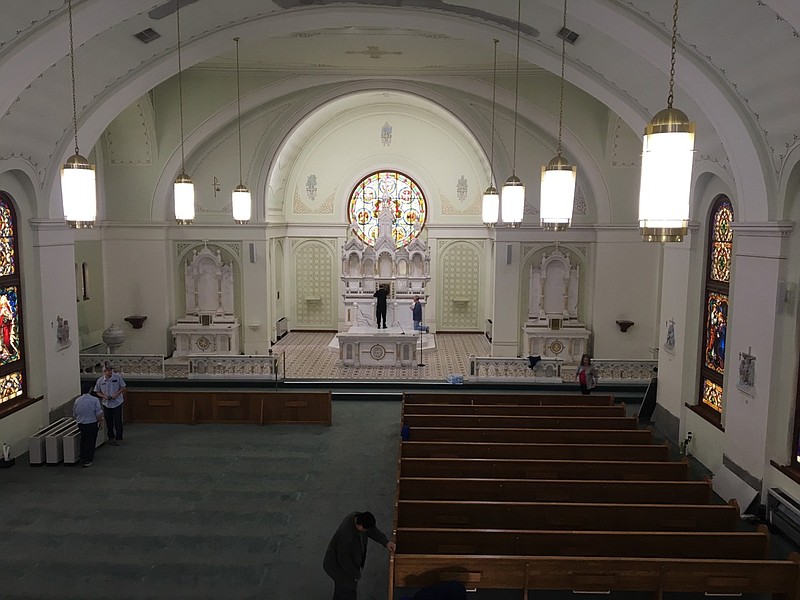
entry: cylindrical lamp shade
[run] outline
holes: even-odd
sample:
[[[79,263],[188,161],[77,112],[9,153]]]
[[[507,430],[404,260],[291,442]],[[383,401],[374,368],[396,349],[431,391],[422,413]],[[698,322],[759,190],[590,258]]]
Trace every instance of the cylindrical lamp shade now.
[[[482,207],[482,216],[484,224],[489,225],[494,225],[499,221],[500,197],[495,187],[490,185],[484,193]]]
[[[77,228],[92,228],[96,217],[96,178],[95,167],[89,163],[87,159],[76,153],[62,166],[61,175],[62,200],[65,220],[70,227]]]
[[[241,184],[236,187],[232,193],[232,209],[233,217],[236,223],[241,224],[249,222],[251,215],[251,195],[247,187]]]
[[[648,125],[644,136],[639,207],[640,230],[645,241],[681,241],[688,230],[695,124],[690,122],[684,113],[676,109],[666,109],[656,115]]]
[[[520,179],[513,175],[503,185],[501,200],[502,221],[507,224],[514,226],[522,222],[524,213],[525,189]]]
[[[562,231],[569,227],[572,218],[576,179],[576,167],[570,166],[562,156],[556,156],[547,165],[542,167],[540,209],[540,224],[543,229],[553,231]]]
[[[193,181],[184,172],[176,178],[174,185],[175,219],[180,224],[192,224],[195,215],[194,192]]]

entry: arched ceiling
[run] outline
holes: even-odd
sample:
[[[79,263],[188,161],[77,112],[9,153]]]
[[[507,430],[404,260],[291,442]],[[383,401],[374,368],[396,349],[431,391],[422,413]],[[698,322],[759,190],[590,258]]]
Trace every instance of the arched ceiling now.
[[[232,69],[232,36],[242,37],[243,69],[267,71],[288,77],[298,74],[368,80],[385,77],[452,82],[453,95],[475,75],[491,72],[492,38],[500,39],[500,69],[507,74],[513,69],[517,0],[235,0],[180,0],[184,66],[207,69]],[[738,195],[764,202],[773,197],[792,166],[785,163],[800,139],[796,106],[800,97],[800,8],[794,0],[708,0],[681,3],[675,104],[698,122],[698,158],[720,165],[736,183]],[[4,2],[0,33],[0,159],[28,162],[46,193],[51,189],[58,166],[71,151],[71,106],[66,5],[63,0],[37,0],[33,2]],[[85,155],[109,123],[137,98],[175,74],[177,68],[174,1],[110,0],[73,0],[80,138]],[[574,46],[568,46],[567,80],[607,106],[638,133],[651,115],[666,106],[672,3],[666,0],[569,0],[568,27],[581,35]],[[523,73],[558,72],[562,0],[523,0],[521,57]],[[162,36],[146,45],[133,34],[151,28]],[[765,211],[754,211],[753,218],[768,218]]]

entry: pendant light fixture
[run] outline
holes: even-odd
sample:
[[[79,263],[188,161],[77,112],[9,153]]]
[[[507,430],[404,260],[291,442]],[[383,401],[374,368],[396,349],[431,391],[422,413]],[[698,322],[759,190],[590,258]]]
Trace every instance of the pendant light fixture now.
[[[73,228],[92,228],[96,217],[96,181],[95,166],[79,153],[78,140],[76,90],[72,11],[71,0],[68,0],[69,42],[72,90],[73,124],[75,144],[75,154],[68,159],[61,169],[61,183],[64,218],[68,225]]]
[[[502,221],[512,227],[518,226],[522,220],[524,212],[525,188],[521,181],[516,175],[515,170],[516,166],[517,134],[519,75],[520,36],[521,16],[521,0],[518,0],[517,36],[516,57],[515,94],[514,127],[514,135],[512,169],[512,175],[506,181],[502,189],[501,203],[502,211]]]
[[[667,108],[657,113],[647,125],[644,136],[639,207],[640,231],[645,241],[680,242],[688,230],[688,226],[695,129],[695,123],[690,121],[685,113],[673,107],[678,8],[678,0],[674,1],[669,90]]]
[[[498,39],[494,39],[493,84],[492,110],[490,168],[490,185],[483,194],[482,211],[482,216],[484,224],[490,227],[494,227],[498,221],[500,205],[500,197],[495,186],[494,161],[495,118],[496,110],[496,87],[497,65],[497,49]]]
[[[234,220],[238,224],[243,224],[248,223],[251,217],[251,195],[249,189],[243,184],[242,171],[242,148],[241,125],[241,103],[240,80],[239,44],[240,38],[237,37],[233,39],[236,43],[236,71],[237,93],[237,117],[238,139],[239,175],[239,185],[232,191],[232,211]]]
[[[562,35],[562,40],[558,140],[557,151],[556,155],[547,165],[542,167],[540,209],[540,221],[542,229],[552,231],[561,231],[569,227],[572,216],[576,179],[576,167],[570,166],[568,162],[562,155],[563,108],[564,104],[566,35]],[[562,31],[566,29],[567,0],[564,0]]]
[[[193,223],[195,214],[194,195],[194,186],[190,177],[186,174],[185,161],[182,80],[181,46],[180,1],[176,0],[177,42],[178,74],[179,107],[181,157],[181,174],[175,179],[174,187],[175,218],[178,224],[184,225]]]

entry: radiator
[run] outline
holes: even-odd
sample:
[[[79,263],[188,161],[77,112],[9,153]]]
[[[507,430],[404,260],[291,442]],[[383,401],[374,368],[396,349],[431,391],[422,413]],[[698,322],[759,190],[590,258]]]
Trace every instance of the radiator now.
[[[773,526],[795,542],[796,544],[800,544],[800,502],[787,494],[782,490],[778,488],[770,488],[767,500],[767,517],[769,524]]]
[[[77,425],[73,419],[69,418],[66,423],[59,428],[54,429],[48,432],[45,436],[45,451],[46,461],[48,465],[58,464],[63,461],[64,448],[63,447],[63,439],[66,434],[77,429]]]
[[[67,417],[63,417],[32,435],[29,439],[29,461],[31,465],[40,465],[45,463],[46,457],[46,445],[45,441],[48,434],[63,427],[67,423],[73,420]]]
[[[278,339],[279,339],[288,333],[288,322],[286,317],[283,317],[276,322],[276,335]]]
[[[63,460],[64,464],[74,464],[78,462],[80,457],[80,451],[81,433],[76,424],[74,428],[69,430],[63,437]],[[105,429],[101,427],[98,432],[97,439],[95,445],[96,449],[106,441]]]

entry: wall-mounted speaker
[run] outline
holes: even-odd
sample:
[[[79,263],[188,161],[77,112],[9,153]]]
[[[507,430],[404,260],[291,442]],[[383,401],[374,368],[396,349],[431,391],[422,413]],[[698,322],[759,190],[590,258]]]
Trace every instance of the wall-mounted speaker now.
[[[511,265],[512,261],[512,256],[513,248],[511,244],[506,245],[506,263],[507,265]]]
[[[255,244],[251,242],[250,244],[249,242],[249,257],[250,263],[255,263],[256,261],[256,251]]]

